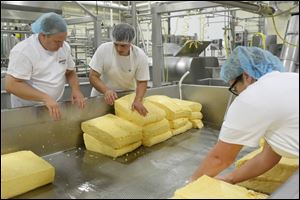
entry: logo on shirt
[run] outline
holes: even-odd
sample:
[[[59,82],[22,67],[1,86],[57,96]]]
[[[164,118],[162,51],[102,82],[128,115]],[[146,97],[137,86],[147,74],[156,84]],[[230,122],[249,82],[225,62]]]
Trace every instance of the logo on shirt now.
[[[61,64],[65,64],[66,63],[66,59],[59,58],[59,59],[58,63]]]

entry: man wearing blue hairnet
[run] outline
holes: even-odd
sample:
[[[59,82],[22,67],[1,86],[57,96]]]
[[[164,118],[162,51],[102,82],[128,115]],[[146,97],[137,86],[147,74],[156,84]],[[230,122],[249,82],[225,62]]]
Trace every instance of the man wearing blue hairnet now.
[[[16,45],[10,52],[8,70],[7,72],[5,89],[11,93],[11,101],[12,107],[30,106],[33,105],[43,103],[47,106],[51,117],[55,120],[61,119],[61,112],[57,102],[62,96],[64,91],[64,87],[67,80],[72,90],[72,103],[77,103],[79,107],[83,108],[85,103],[84,101],[84,97],[80,91],[78,79],[75,70],[75,64],[72,59],[69,45],[65,41],[67,34],[67,25],[63,18],[55,13],[46,13],[39,17],[32,25],[32,31],[34,34]]]
[[[116,92],[121,91],[136,90],[136,95],[133,103],[132,104],[132,109],[137,111],[141,115],[145,116],[148,112],[143,103],[143,98],[147,88],[147,82],[150,78],[149,73],[148,60],[146,54],[138,47],[132,44],[135,37],[135,30],[131,25],[124,23],[115,26],[112,31],[112,42],[105,43],[99,46],[90,63],[90,82],[93,87],[91,92],[91,96],[95,96],[101,93],[104,94],[105,103],[113,106],[114,102],[118,97]]]
[[[284,68],[280,60],[269,52],[256,47],[237,47],[222,67],[220,72],[221,78],[230,84],[229,90],[237,96],[229,108],[222,126],[217,144],[215,145],[202,162],[191,178],[191,180],[195,180],[204,174],[214,177],[232,164],[243,146],[257,147],[261,138],[264,138],[265,144],[261,152],[254,157],[239,168],[224,176],[218,178],[233,184],[259,176],[272,168],[280,161],[281,157],[295,158],[299,158],[299,73],[284,72]]]

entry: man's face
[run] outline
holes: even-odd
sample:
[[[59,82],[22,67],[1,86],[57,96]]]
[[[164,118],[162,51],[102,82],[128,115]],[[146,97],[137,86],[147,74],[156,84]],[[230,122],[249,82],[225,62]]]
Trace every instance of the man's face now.
[[[41,37],[43,42],[42,43],[44,47],[45,48],[49,51],[56,51],[63,46],[64,41],[66,40],[67,34],[66,32],[61,32],[63,33],[59,33],[47,36],[47,35],[42,34]]]
[[[131,43],[123,42],[114,42],[114,47],[115,45],[116,51],[120,54],[118,55],[124,56],[128,56],[130,52]]]

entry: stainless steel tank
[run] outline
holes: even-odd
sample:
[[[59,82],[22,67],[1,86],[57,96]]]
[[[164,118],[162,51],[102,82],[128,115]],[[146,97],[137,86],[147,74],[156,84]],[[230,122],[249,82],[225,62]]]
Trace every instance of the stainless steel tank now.
[[[286,33],[285,38],[285,40],[289,43],[294,44],[295,46],[287,44],[287,43],[284,44],[282,50],[280,57],[285,67],[286,71],[299,73],[299,13],[296,14],[291,16]]]
[[[169,81],[179,81],[182,76],[186,71],[190,71],[190,74],[184,79],[183,83],[196,84],[198,84],[200,80],[208,78],[212,78],[213,68],[215,67],[219,67],[218,59],[215,57],[172,57],[168,56],[170,57],[165,57],[165,72],[166,80]]]

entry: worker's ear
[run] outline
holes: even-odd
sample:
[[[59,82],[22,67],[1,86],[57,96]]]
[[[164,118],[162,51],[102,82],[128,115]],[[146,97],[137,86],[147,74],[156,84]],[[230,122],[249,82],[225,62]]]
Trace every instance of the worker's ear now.
[[[247,72],[243,72],[243,80],[246,84],[250,85],[251,84],[256,80],[250,76]]]

